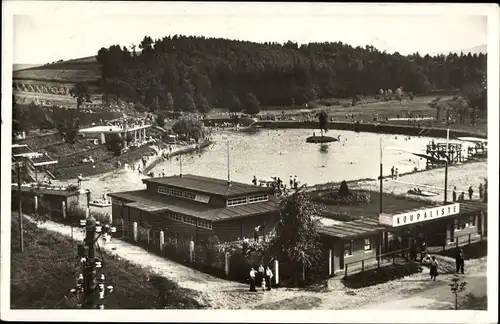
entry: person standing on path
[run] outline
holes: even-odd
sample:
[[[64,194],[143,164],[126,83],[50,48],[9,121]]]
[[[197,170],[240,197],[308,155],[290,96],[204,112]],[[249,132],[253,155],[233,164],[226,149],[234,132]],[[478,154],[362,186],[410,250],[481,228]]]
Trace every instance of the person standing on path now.
[[[394,180],[395,173],[395,169],[394,166],[392,166],[391,171],[391,179]]]
[[[469,200],[472,200],[473,192],[472,186],[469,186],[468,192],[469,196]]]
[[[456,265],[456,272],[459,273],[459,272],[463,274],[464,274],[464,256],[463,249],[461,248],[459,248],[455,257]]]
[[[262,264],[263,263],[261,263],[258,268],[258,272],[257,281],[260,285],[262,281],[265,280],[265,270]]]
[[[398,175],[399,171],[398,173],[398,168],[396,168],[395,173],[395,180],[398,180]]]
[[[271,289],[271,284],[273,276],[273,273],[269,266],[267,266],[266,271],[266,282],[267,290],[270,291]]]
[[[453,189],[452,196],[452,201],[454,202],[458,201],[457,200],[456,185]]]
[[[256,287],[255,282],[256,278],[256,273],[255,269],[251,268],[249,275],[250,275],[250,292],[256,292]]]
[[[79,174],[77,179],[78,183],[78,187],[81,187],[81,184],[83,180],[83,178],[82,174]]]
[[[430,266],[430,274],[431,280],[435,281],[439,273],[438,272],[438,263],[435,257],[436,256],[432,256],[432,258]]]

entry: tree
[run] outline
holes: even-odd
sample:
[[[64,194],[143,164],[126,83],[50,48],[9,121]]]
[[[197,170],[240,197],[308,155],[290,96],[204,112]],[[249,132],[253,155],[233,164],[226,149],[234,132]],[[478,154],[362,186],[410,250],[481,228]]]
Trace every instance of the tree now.
[[[13,93],[12,98],[12,135],[14,139],[14,135],[21,132],[25,129],[20,117],[22,113],[22,109],[19,109],[19,108],[17,104],[17,99]]]
[[[451,291],[454,295],[455,299],[455,310],[458,310],[458,300],[459,294],[466,290],[467,282],[462,279],[459,275],[455,274],[451,280],[452,281],[449,285]]]
[[[388,89],[387,92],[387,99],[390,100],[392,99],[392,95],[393,93],[391,89]]]
[[[196,112],[196,105],[192,97],[189,93],[185,93],[184,96],[185,111],[188,112]]]
[[[486,76],[487,55],[481,54],[469,57],[452,55],[422,56],[414,54],[406,56],[378,51],[369,46],[356,48],[340,42],[303,44],[299,46],[292,42],[281,44],[271,42],[265,43],[242,42],[230,40],[176,35],[153,40],[149,35],[136,41],[143,50],[137,55],[118,44],[98,50],[97,59],[102,67],[101,80],[112,84],[113,91],[103,91],[114,95],[118,99],[135,102],[139,96],[143,105],[151,107],[154,97],[160,97],[160,107],[166,107],[166,91],[170,92],[176,100],[175,108],[180,111],[185,110],[183,95],[188,92],[193,98],[196,92],[202,93],[210,104],[215,103],[219,106],[230,107],[233,94],[247,94],[251,91],[259,101],[259,105],[271,106],[290,105],[290,98],[295,98],[295,104],[301,105],[310,100],[332,97],[352,99],[356,93],[362,95],[383,89],[396,89],[401,86],[407,92],[421,93],[431,89],[443,89],[462,88],[468,84],[482,84]],[[246,110],[246,98],[240,97],[244,110]],[[480,106],[482,113],[487,111]]]
[[[342,197],[346,197],[351,195],[351,194],[348,188],[347,182],[345,180],[341,182],[338,192],[338,195]]]
[[[321,136],[323,136],[323,131],[326,133],[328,130],[328,120],[329,118],[327,113],[323,110],[318,114],[320,133],[321,131]]]
[[[238,95],[234,95],[232,99],[232,101],[229,107],[229,110],[230,112],[235,114],[241,112],[242,108],[240,100]]]
[[[113,152],[115,156],[120,156],[122,151],[122,149],[124,146],[124,140],[118,134],[114,133],[113,133],[107,141],[108,149],[112,152]]]
[[[396,97],[397,101],[398,99],[401,103],[402,99],[402,94],[403,96],[402,88],[400,87],[398,88],[397,88],[395,92]]]
[[[210,108],[209,104],[205,97],[200,93],[196,93],[196,108],[200,113],[205,114],[209,112]]]
[[[245,106],[245,113],[250,114],[248,115],[254,116],[258,114],[260,110],[259,103],[259,102],[253,93],[249,93],[247,96],[247,100]]]
[[[198,141],[198,140],[203,139],[204,135],[204,127],[201,121],[196,120],[188,118],[181,118],[172,125],[172,131],[180,137],[186,139],[193,138]]]
[[[156,124],[160,127],[164,127],[165,125],[165,118],[162,114],[158,114],[155,119]]]
[[[291,195],[285,194],[285,198],[281,203],[280,219],[276,227],[276,235],[272,240],[271,244],[272,248],[279,256],[280,260],[290,264],[292,268],[294,283],[297,285],[300,271],[304,274],[306,268],[311,269],[316,265],[322,254],[319,234],[320,222],[314,217],[320,213],[316,206],[312,202],[308,193],[307,193],[300,188]]]
[[[471,83],[465,85],[460,91],[463,97],[467,100],[471,107],[475,108],[476,107],[481,111],[487,111],[487,92],[486,87],[478,83]]]
[[[166,106],[167,110],[172,111],[174,111],[174,100],[172,95],[169,91],[166,96]]]
[[[91,102],[90,90],[89,89],[87,82],[78,82],[70,90],[69,92],[71,96],[77,100],[77,110],[80,109],[81,105],[85,102]]]
[[[133,138],[130,132],[127,132],[125,138],[125,143],[126,141],[127,145],[130,145],[131,141],[132,143]]]
[[[79,131],[79,120],[76,118],[69,120],[64,120],[58,123],[57,123],[56,127],[59,132],[63,138],[65,138],[68,143],[73,144],[77,142]]]

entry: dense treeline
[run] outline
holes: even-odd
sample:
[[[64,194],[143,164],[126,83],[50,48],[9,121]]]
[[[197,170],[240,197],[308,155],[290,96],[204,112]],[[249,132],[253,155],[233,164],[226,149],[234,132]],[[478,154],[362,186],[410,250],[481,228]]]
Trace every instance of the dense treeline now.
[[[284,44],[272,43],[256,43],[212,38],[176,36],[154,40],[146,35],[139,45],[139,52],[134,45],[130,49],[117,45],[99,49],[97,59],[102,65],[101,87],[105,101],[120,99],[135,102],[141,107],[145,106],[152,110],[165,109],[180,111],[199,111],[203,113],[213,106],[229,108],[233,111],[246,110],[251,112],[257,110],[259,105],[299,105],[315,99],[329,97],[346,98],[379,93],[380,89],[393,89],[402,88],[407,93],[425,93],[434,89],[461,89],[472,86],[475,97],[481,96],[486,73],[486,54],[452,54],[433,57],[427,55],[423,57],[417,53],[409,56],[381,52],[371,46],[354,48],[342,43],[312,43],[300,46],[292,41]]]

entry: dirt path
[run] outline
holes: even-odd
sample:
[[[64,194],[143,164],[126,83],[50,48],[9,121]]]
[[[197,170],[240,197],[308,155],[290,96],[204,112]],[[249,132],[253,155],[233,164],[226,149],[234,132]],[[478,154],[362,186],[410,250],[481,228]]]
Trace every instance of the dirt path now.
[[[249,293],[247,285],[218,278],[201,272],[156,255],[152,254],[141,248],[117,239],[101,247],[106,251],[152,271],[177,283],[182,287],[195,290],[201,293],[200,302],[207,305],[214,309],[313,309],[332,310],[360,308],[367,305],[377,308],[400,308],[400,302],[410,308],[425,305],[435,305],[435,299],[428,297],[437,295],[447,297],[449,293],[446,285],[451,275],[441,275],[438,282],[429,281],[427,269],[422,273],[374,286],[355,290],[344,287],[339,278],[332,278],[329,282],[329,288],[318,291],[290,288],[281,288],[266,292]],[[69,237],[71,236],[71,227],[52,222],[46,222],[39,226]],[[484,276],[486,269],[486,257],[478,261],[473,260],[466,266],[469,272]],[[73,233],[75,240],[82,241],[83,235],[80,229],[74,229]],[[380,305],[381,297],[385,300],[396,300],[397,302]],[[473,284],[481,292],[485,285]],[[419,293],[414,300],[408,297],[415,297],[415,293]]]
[[[371,304],[365,307],[368,309],[383,309],[387,310],[402,309],[449,309],[454,307],[454,297],[450,291],[450,287],[448,285],[450,282],[451,275],[445,275],[435,281],[436,287],[420,292],[416,293],[409,297],[380,303]],[[482,296],[486,295],[486,287],[487,279],[485,274],[477,275],[465,274],[467,275],[462,276],[468,283],[466,291],[461,295],[462,299],[465,294],[470,293],[476,296]]]

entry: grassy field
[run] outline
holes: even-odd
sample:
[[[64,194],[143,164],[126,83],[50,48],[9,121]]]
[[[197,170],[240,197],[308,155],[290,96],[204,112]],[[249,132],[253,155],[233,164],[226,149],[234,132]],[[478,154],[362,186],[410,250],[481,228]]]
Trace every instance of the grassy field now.
[[[97,80],[101,77],[100,66],[95,57],[94,56],[45,65],[27,69],[15,71],[13,73],[13,80],[37,80],[44,81],[67,82],[89,81],[89,82]]]
[[[17,219],[17,215],[13,215],[11,225],[12,244],[11,249],[11,309],[72,309],[77,307],[78,299],[68,291],[76,286],[76,277],[81,271],[75,256],[76,248],[70,240],[60,235],[38,227],[26,219],[24,221],[24,253],[19,252],[19,231]],[[197,294],[193,291],[179,287],[177,284],[128,262],[104,253],[105,266],[100,272],[104,273],[107,279],[107,284],[114,286],[114,292],[107,297],[105,303],[106,309],[199,309],[204,307],[196,301]]]

